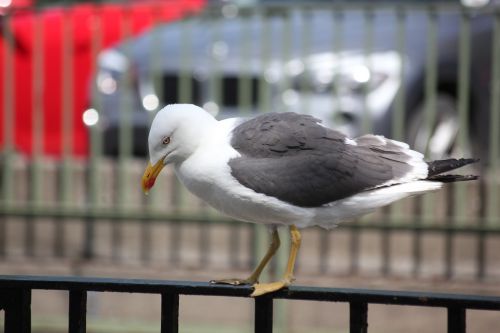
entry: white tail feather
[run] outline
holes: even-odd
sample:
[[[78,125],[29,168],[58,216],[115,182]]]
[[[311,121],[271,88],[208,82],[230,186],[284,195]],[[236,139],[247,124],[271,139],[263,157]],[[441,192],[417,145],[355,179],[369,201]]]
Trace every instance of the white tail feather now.
[[[436,190],[442,187],[443,183],[439,182],[422,180],[375,189],[363,192],[341,200],[334,202],[320,210],[316,216],[315,224],[327,228],[335,227],[340,222],[353,219],[359,216],[369,213],[378,208],[382,207],[409,196],[426,192]]]

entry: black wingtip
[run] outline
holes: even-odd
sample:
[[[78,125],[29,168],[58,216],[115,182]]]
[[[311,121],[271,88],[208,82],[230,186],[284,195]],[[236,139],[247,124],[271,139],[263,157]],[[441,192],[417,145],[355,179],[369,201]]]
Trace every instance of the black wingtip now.
[[[478,175],[458,175],[446,174],[444,175],[436,175],[428,177],[427,179],[433,181],[437,181],[445,183],[457,182],[462,181],[467,181],[480,179]]]
[[[465,175],[443,174],[444,173],[470,164],[479,162],[479,158],[462,158],[458,159],[451,159],[439,160],[433,161],[428,163],[428,180],[437,181],[446,183],[464,181],[476,180],[480,177],[476,175]]]
[[[481,160],[477,158],[461,158],[459,159],[449,159],[432,161],[428,163],[428,172],[429,178],[464,166],[467,165],[479,162]]]

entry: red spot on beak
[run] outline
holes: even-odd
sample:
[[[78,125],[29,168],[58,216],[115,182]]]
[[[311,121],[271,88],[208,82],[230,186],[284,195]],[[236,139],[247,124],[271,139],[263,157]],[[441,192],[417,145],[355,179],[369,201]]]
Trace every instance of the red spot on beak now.
[[[154,185],[157,177],[163,168],[164,167],[163,160],[162,158],[161,160],[157,162],[154,166],[149,163],[148,164],[142,178],[142,187],[143,191],[147,194],[149,191]]]

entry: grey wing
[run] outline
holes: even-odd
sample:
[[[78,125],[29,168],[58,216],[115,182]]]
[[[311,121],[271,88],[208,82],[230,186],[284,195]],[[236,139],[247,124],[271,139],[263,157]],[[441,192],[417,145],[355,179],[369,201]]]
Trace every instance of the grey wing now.
[[[231,173],[241,184],[256,191],[301,207],[318,207],[352,195],[365,190],[394,183],[414,171],[415,165],[409,163],[416,156],[403,144],[375,136],[363,136],[347,145],[345,135],[319,125],[317,120],[308,116],[287,113],[265,115],[239,125],[233,133],[232,146],[241,153],[241,157],[230,160]]]
[[[249,120],[242,123],[233,130],[233,136],[230,144],[243,155],[258,158],[288,156],[302,153],[303,151],[318,150],[317,140],[325,140],[335,142],[343,142],[346,136],[339,132],[330,130],[320,125],[320,120],[307,115],[303,115],[289,112],[287,113],[270,113],[264,114]]]

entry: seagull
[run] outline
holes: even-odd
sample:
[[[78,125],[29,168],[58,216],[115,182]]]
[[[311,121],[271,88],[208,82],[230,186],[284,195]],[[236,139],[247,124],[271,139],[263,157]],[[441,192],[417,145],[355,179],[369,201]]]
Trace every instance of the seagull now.
[[[156,114],[151,126],[148,139],[150,160],[142,178],[142,189],[147,194],[165,165],[173,165],[176,175],[188,190],[221,212],[241,221],[265,224],[270,228],[272,239],[266,254],[248,278],[242,279],[220,279],[211,282],[235,285],[253,284],[252,296],[260,296],[288,286],[294,281],[293,273],[296,258],[301,242],[300,228],[315,226],[333,228],[341,222],[351,220],[400,199],[413,195],[439,189],[445,183],[478,179],[476,175],[457,175],[444,173],[477,161],[469,158],[438,160],[426,163],[422,154],[409,148],[409,144],[370,134],[352,139],[337,131],[321,125],[321,121],[311,116],[289,112],[285,113],[265,113],[250,119],[244,118],[232,118],[219,121],[202,108],[191,104],[173,104],[165,107]],[[288,226],[292,243],[286,269],[281,280],[269,283],[259,283],[260,274],[281,245],[277,230],[278,226]]]

